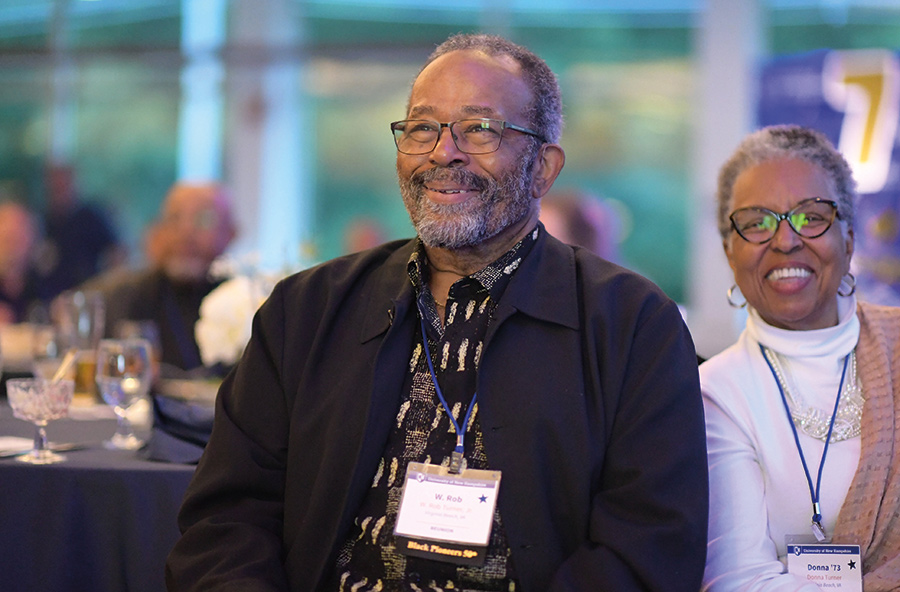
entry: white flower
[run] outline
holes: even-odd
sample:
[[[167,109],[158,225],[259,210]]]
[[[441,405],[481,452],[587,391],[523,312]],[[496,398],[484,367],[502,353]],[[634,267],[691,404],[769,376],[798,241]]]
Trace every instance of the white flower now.
[[[204,365],[211,366],[221,362],[227,365],[236,363],[250,338],[253,316],[266,297],[270,283],[263,279],[244,276],[237,276],[222,283],[204,298],[200,307],[200,316],[195,326],[195,336]]]

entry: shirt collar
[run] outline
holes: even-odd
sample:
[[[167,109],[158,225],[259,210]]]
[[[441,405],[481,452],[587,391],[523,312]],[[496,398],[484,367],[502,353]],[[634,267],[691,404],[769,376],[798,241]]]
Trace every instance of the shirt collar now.
[[[489,265],[465,278],[471,284],[474,289],[488,291],[492,299],[497,301],[508,283],[510,278],[521,262],[531,251],[540,232],[540,225],[536,226],[509,250]],[[427,283],[429,276],[428,259],[421,239],[417,239],[415,248],[408,262],[407,267],[409,278],[416,292],[417,299],[421,300],[428,292]]]

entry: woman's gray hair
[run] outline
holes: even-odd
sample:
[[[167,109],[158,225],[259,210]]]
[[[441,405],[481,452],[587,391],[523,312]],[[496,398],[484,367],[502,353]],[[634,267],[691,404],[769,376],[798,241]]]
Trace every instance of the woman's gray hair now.
[[[735,181],[742,172],[757,165],[774,160],[794,159],[804,161],[817,166],[827,174],[837,205],[838,215],[844,226],[844,230],[853,229],[855,210],[856,186],[848,163],[827,138],[818,131],[797,125],[778,125],[763,128],[746,136],[728,161],[724,164],[719,173],[717,194],[718,212],[718,229],[724,241],[732,230],[729,217]]]
[[[529,50],[502,37],[484,34],[458,34],[447,39],[434,50],[423,66],[422,71],[438,57],[454,51],[467,50],[479,51],[491,56],[508,56],[520,65],[523,77],[532,94],[532,101],[526,114],[529,120],[528,126],[540,133],[547,142],[555,143],[559,141],[563,127],[562,104],[561,94],[557,78],[547,64],[538,56]]]

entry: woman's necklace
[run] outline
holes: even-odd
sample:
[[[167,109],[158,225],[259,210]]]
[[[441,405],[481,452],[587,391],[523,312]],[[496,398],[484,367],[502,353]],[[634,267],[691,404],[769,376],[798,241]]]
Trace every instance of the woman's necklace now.
[[[809,436],[823,441],[827,439],[832,413],[807,404],[799,394],[798,390],[783,368],[782,356],[765,346],[764,352],[772,367],[784,394],[794,422],[798,429]],[[840,396],[830,442],[838,442],[859,436],[861,431],[861,422],[864,400],[861,387],[858,381],[855,348],[850,355],[849,371]]]

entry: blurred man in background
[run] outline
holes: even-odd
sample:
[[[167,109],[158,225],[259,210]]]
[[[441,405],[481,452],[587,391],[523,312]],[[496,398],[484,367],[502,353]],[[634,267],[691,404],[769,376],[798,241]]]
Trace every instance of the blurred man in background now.
[[[87,283],[84,288],[100,290],[105,296],[107,311],[107,334],[116,335],[121,329],[121,321],[148,321],[156,325],[162,363],[183,370],[191,370],[202,365],[194,333],[194,325],[198,319],[201,301],[220,282],[209,275],[211,263],[225,251],[236,234],[229,195],[225,187],[216,183],[178,183],[171,188],[164,201],[159,219],[147,231],[145,246],[148,268]]]
[[[621,264],[621,256],[619,246],[623,239],[624,222],[609,202],[587,192],[569,189],[550,192],[541,201],[540,219],[549,233],[565,243],[586,248],[607,260]]]
[[[95,204],[82,201],[77,189],[74,169],[69,165],[52,164],[46,170],[45,181],[46,209],[44,213],[45,238],[39,246],[38,259],[38,270],[41,276],[41,285],[50,295],[55,295],[80,284],[104,271],[125,263],[127,254],[107,213]]]

